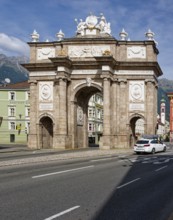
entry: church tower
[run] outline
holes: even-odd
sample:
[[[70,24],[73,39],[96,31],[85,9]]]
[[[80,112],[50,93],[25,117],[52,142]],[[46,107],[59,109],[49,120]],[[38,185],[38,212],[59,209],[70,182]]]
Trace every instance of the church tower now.
[[[161,123],[164,124],[165,124],[166,110],[165,112],[166,107],[165,102],[166,102],[164,98],[161,99],[160,110],[160,115]]]

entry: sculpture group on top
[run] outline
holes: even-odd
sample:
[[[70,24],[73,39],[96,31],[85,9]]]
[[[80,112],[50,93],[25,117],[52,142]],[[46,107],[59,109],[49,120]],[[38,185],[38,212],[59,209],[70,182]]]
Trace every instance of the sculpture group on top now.
[[[83,22],[83,19],[75,19],[75,21],[77,24],[76,36],[79,37],[95,35],[96,36],[107,37],[111,36],[111,25],[109,21],[108,23],[103,13],[100,13],[100,16],[98,17],[90,13],[90,14]],[[145,38],[146,37],[148,41],[154,41],[157,46],[158,44],[159,43],[155,41],[154,36],[155,34],[149,28],[148,30],[145,34]],[[131,41],[130,38],[126,38],[128,37],[128,33],[126,32],[124,28],[123,28],[121,32],[119,34],[121,42],[122,41]],[[39,42],[40,35],[39,34],[35,29],[31,35],[32,42]],[[60,28],[60,30],[56,35],[58,41],[63,41],[65,36],[65,35]],[[48,40],[45,41],[48,42]]]
[[[90,31],[94,30],[98,30],[100,34],[106,34],[110,36],[111,34],[110,22],[107,22],[106,19],[102,13],[101,12],[100,17],[96,17],[96,16],[91,14],[87,17],[85,21],[84,22],[81,18],[79,21],[79,23],[77,19],[74,20],[77,22],[77,35],[81,35],[82,36],[86,35],[86,30],[90,30]],[[90,32],[93,33],[95,32]]]

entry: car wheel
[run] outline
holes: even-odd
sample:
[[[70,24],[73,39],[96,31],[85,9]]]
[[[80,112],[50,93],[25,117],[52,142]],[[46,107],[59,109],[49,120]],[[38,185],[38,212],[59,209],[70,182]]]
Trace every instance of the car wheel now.
[[[154,154],[155,154],[155,148],[153,148],[151,153]]]
[[[166,146],[164,146],[163,152],[166,152]]]

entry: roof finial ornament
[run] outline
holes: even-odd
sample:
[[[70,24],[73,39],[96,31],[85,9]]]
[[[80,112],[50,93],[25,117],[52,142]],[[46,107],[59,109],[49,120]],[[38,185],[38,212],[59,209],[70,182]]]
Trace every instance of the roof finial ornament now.
[[[129,34],[125,31],[124,27],[121,32],[120,31],[119,35],[122,41],[126,41],[126,39],[128,35]]]
[[[63,40],[64,36],[65,36],[61,29],[60,30],[56,35],[56,37],[58,38],[58,42],[59,41]]]
[[[38,42],[39,40],[39,35],[35,29],[31,35],[32,42]]]
[[[146,39],[150,41],[151,39],[151,41],[154,40],[154,34],[155,36],[154,32],[152,32],[149,28],[148,30],[145,34],[145,36],[149,39]]]
[[[154,32],[151,31],[151,29],[147,29],[149,30],[145,33],[145,35],[148,39],[146,40],[150,41],[154,41],[157,46],[159,44],[157,43],[159,42],[155,41],[154,36],[155,36]]]

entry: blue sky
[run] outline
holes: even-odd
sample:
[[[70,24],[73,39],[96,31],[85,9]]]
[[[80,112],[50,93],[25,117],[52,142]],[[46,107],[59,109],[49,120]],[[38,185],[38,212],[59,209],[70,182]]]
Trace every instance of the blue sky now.
[[[155,39],[158,43],[159,54],[158,57],[158,61],[164,74],[161,78],[167,78],[173,80],[173,0],[92,0],[37,0],[33,1],[25,0],[0,0],[0,52],[8,56],[17,55],[24,55],[29,56],[29,50],[27,42],[31,41],[31,36],[30,36],[34,29],[40,34],[40,41],[44,41],[49,38],[49,41],[56,41],[56,34],[61,29],[64,33],[66,38],[75,36],[76,27],[75,18],[85,20],[91,11],[93,15],[99,16],[102,12],[108,21],[111,23],[111,34],[117,39],[119,39],[119,34],[123,27],[128,34],[131,41],[132,40],[146,40],[145,34],[149,28],[155,33]]]

